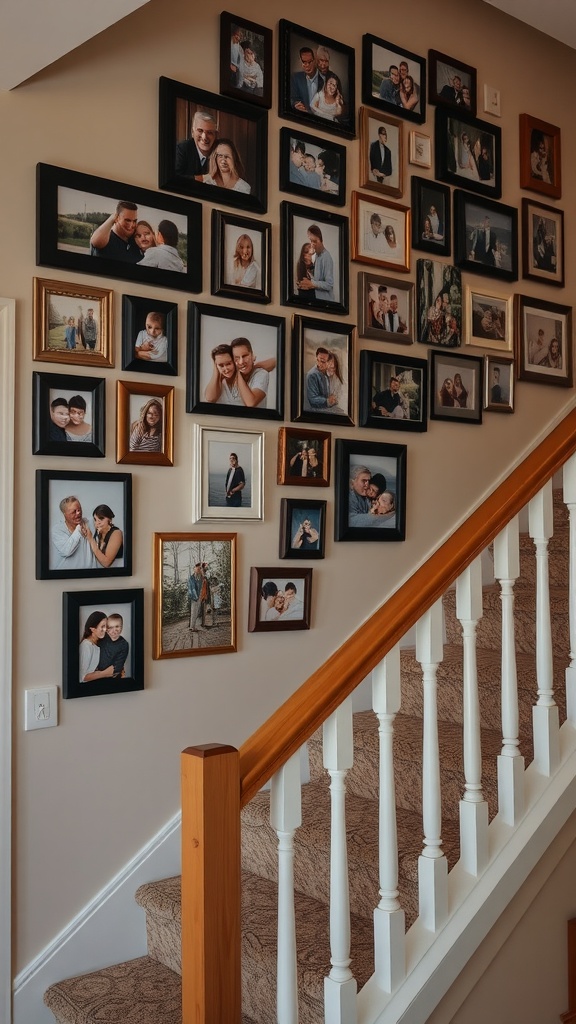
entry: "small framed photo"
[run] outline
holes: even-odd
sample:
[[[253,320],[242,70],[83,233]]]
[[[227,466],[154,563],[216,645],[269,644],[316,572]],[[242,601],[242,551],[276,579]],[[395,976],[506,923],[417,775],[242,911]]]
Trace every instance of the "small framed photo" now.
[[[132,478],[130,474],[119,473],[36,470],[36,579],[75,579],[89,577],[95,578],[132,575]]]
[[[520,187],[556,199],[561,198],[561,133],[560,128],[526,114],[520,114]]]
[[[431,168],[432,164],[432,158],[431,137],[428,135],[417,130],[410,130],[409,135],[409,162],[423,168]]]
[[[174,376],[178,374],[178,338],[177,334],[178,304],[160,300],[128,295],[122,295],[122,369],[131,372],[149,373]]]
[[[501,297],[467,286],[466,293],[467,329],[465,333],[465,344],[490,349],[496,349],[500,351],[513,351],[513,321],[512,296]]]
[[[64,699],[88,697],[136,691],[144,689],[144,589],[112,589],[95,591],[67,592],[63,593],[63,667],[62,694]]]
[[[388,113],[419,123],[425,122],[426,104],[426,60],[415,54],[370,34],[365,34],[363,38],[362,57],[362,102]]]
[[[86,368],[107,366],[114,367],[112,324],[112,300],[113,294],[111,290],[43,279],[35,278],[33,299],[34,317],[33,333],[34,341],[33,359],[37,360],[81,365]]]
[[[284,407],[284,348],[285,318],[200,303],[190,302],[188,308],[186,412],[243,418],[282,419]]]
[[[422,343],[451,348],[460,347],[462,338],[463,314],[461,273],[456,267],[429,259],[418,259],[417,264],[417,338]]]
[[[241,217],[212,209],[212,244],[211,291],[213,295],[253,302],[266,303],[271,302],[271,223]]]
[[[33,454],[96,458],[105,456],[105,379],[64,374],[33,372]]]
[[[390,341],[402,344],[410,344],[414,343],[413,283],[385,277],[368,272],[358,272],[358,315],[360,336],[383,341]]]
[[[263,493],[264,433],[240,430],[213,429],[194,424],[195,472],[193,479],[193,522],[238,520],[263,521]]]
[[[403,122],[395,118],[387,117],[363,106],[360,110],[360,187],[372,189],[391,196],[400,197],[403,193],[404,167]]]
[[[292,353],[292,372],[291,417],[293,421],[323,424],[350,425],[354,423],[352,416],[352,341],[355,325],[345,323],[295,316],[293,322]]]
[[[304,559],[324,559],[325,545],[326,501],[299,499],[285,499],[281,499],[280,518],[280,535],[279,558]]]
[[[510,357],[503,357],[492,354],[485,354],[484,359],[484,410],[493,412],[506,413],[514,413],[514,359]]]
[[[481,356],[459,355],[436,351],[430,351],[430,386],[431,390],[430,409],[430,419],[480,424],[482,420],[483,376],[483,360]]]
[[[153,659],[164,659],[235,652],[236,646],[236,533],[155,533],[153,539],[154,622]]]
[[[516,322],[516,367],[518,379],[551,385],[569,387],[573,387],[572,350],[573,346],[572,331],[572,307],[517,294],[514,298]]]
[[[477,74],[476,69],[436,50],[430,49],[429,54],[429,102],[457,109],[473,116],[476,116],[477,94]]]
[[[543,205],[528,199],[522,199],[522,255],[523,277],[543,282],[560,287],[564,287],[564,212],[556,208]]]
[[[116,462],[122,464],[163,465],[172,466],[174,462],[173,447],[174,419],[174,386],[117,381],[117,421]]]
[[[327,141],[294,129],[280,128],[280,175],[279,186],[281,190],[299,195],[313,202],[322,202],[337,206],[345,206],[346,196],[346,147],[331,141]]]
[[[453,113],[445,108],[437,107],[435,117],[435,176],[440,180],[494,199],[500,199],[502,192],[502,171],[501,129],[493,124],[478,120],[462,112]]]
[[[425,432],[427,428],[428,369],[426,360],[397,356],[364,349],[360,355],[360,382],[359,421],[361,426],[380,429],[391,429],[412,432]]]
[[[159,86],[159,187],[165,190],[193,196],[215,203],[238,207],[248,211],[263,213],[267,210],[267,160],[261,157],[267,152],[267,111],[252,104],[210,93],[161,76]]]
[[[279,25],[279,115],[304,124],[313,125],[321,131],[330,132],[351,138],[355,138],[355,52],[353,48],[281,18]]]
[[[406,509],[406,446],[400,445],[337,439],[335,451],[336,465],[335,496],[335,541],[403,541],[405,537]]]
[[[278,448],[277,483],[295,486],[315,487],[328,486],[330,481],[331,434],[327,432],[289,427],[279,428]]]
[[[412,248],[438,255],[451,256],[451,222],[450,191],[448,187],[426,178],[412,176],[411,183],[412,231]]]
[[[248,101],[267,108],[271,108],[272,76],[272,30],[226,12],[220,14],[220,93],[238,99]]]
[[[310,629],[311,607],[312,568],[291,568],[289,576],[283,567],[261,568],[251,567],[250,572],[250,587],[248,632],[288,631]]]
[[[409,273],[410,265],[410,208],[395,204],[353,191],[352,196],[352,259],[359,262],[369,263],[386,269]]]
[[[309,208],[283,201],[280,205],[281,227],[282,294],[281,300],[284,305],[303,307],[333,314],[347,314],[349,301],[348,284],[348,219],[341,215],[313,207]]]
[[[507,281],[515,281],[518,276],[518,210],[514,207],[475,197],[466,192],[456,190],[454,194],[455,252],[455,263],[466,271]]]

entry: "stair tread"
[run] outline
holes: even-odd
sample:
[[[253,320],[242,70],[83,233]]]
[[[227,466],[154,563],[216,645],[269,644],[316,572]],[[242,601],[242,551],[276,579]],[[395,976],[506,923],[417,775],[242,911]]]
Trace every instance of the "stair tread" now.
[[[60,1024],[149,1024],[181,1024],[182,1019],[181,994],[181,977],[148,955],[59,982],[51,986],[44,995],[44,1002]]]

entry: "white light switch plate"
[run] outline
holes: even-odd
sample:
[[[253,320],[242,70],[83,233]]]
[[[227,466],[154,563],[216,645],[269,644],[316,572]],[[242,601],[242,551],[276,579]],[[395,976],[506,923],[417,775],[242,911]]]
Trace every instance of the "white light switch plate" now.
[[[56,726],[58,722],[57,686],[52,685],[25,690],[25,731]]]
[[[495,116],[500,117],[501,115],[500,91],[494,87],[484,84],[484,111]]]

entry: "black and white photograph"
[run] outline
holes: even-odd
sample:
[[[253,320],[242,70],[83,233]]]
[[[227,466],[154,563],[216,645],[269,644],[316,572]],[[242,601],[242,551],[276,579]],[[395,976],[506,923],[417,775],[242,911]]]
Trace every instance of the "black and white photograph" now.
[[[261,521],[263,517],[263,467],[264,435],[260,432],[208,428],[194,424],[195,466],[193,481],[193,521],[218,520],[250,520]]]
[[[348,279],[349,265],[348,218],[312,207],[306,207],[282,201],[280,208],[281,220],[282,302],[286,305],[306,307],[332,314],[348,314]]]
[[[474,116],[476,115],[477,95],[477,76],[476,69],[432,48],[429,52],[429,103],[451,107]]]
[[[456,421],[477,424],[482,422],[483,374],[483,361],[481,357],[436,351],[430,351],[430,418],[436,420]]]
[[[560,287],[564,287],[564,212],[556,208],[543,205],[527,199],[522,199],[522,269],[523,277]]]
[[[100,591],[68,592],[63,594],[63,656],[62,695],[64,699],[88,697],[137,691],[144,689],[144,591],[140,589],[115,589]]]
[[[486,354],[484,358],[484,411],[503,413],[514,413],[514,357],[504,357],[494,354]]]
[[[462,340],[462,292],[461,273],[456,267],[429,259],[418,259],[417,264],[417,280],[416,285],[417,307],[417,340],[423,343],[453,348],[461,346]]]
[[[435,147],[436,177],[440,180],[498,200],[502,193],[502,176],[501,129],[492,123],[479,120],[460,112],[454,114],[446,108],[438,107],[435,114]]]
[[[33,454],[96,458],[105,456],[105,379],[63,374],[33,372]]]
[[[366,104],[405,119],[420,123],[424,123],[426,104],[426,60],[418,55],[396,45],[370,34],[365,34],[363,38],[362,57],[362,101]]]
[[[335,541],[401,541],[405,540],[406,518],[406,446],[400,445],[337,439],[335,446],[336,477],[335,482]]]
[[[463,270],[507,281],[515,281],[518,276],[518,212],[515,207],[474,197],[463,191],[455,190],[454,195],[454,261]]]
[[[395,343],[410,344],[414,343],[414,283],[386,277],[366,271],[358,273],[358,309],[359,335],[384,342],[391,341]]]
[[[340,144],[288,128],[280,128],[280,165],[279,186],[281,190],[301,196],[313,202],[321,202],[336,206],[344,206],[346,197],[346,148]]]
[[[403,195],[404,165],[403,121],[385,116],[363,106],[360,110],[360,188],[368,188],[392,196],[399,197]]]
[[[278,31],[279,59],[279,115],[315,127],[319,130],[352,138],[355,134],[355,50],[351,47],[281,18]]]
[[[397,356],[364,349],[360,355],[359,425],[372,428],[402,430],[410,432],[423,432],[427,430],[427,391],[428,369],[426,360]]]
[[[175,376],[178,372],[178,305],[158,299],[153,299],[130,295],[122,295],[122,369],[131,372]]]
[[[346,425],[353,424],[352,412],[353,398],[351,377],[352,369],[352,350],[354,326],[349,324],[295,316],[293,326],[292,349],[292,388],[291,417],[293,421]]]
[[[220,16],[220,90],[222,94],[270,108],[272,88],[272,30],[223,11]]]
[[[271,223],[237,216],[212,209],[212,246],[211,291],[213,295],[265,304],[271,301]]]

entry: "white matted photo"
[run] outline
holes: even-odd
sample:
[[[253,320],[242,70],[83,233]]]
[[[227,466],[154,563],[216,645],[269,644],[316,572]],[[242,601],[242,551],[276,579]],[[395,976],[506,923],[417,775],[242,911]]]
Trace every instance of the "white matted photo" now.
[[[196,467],[193,483],[193,521],[216,520],[263,520],[263,465],[264,435],[260,432],[206,428],[195,423],[194,428],[195,463]]]

